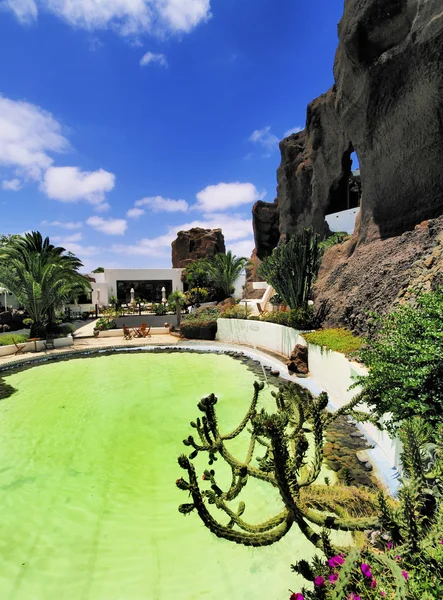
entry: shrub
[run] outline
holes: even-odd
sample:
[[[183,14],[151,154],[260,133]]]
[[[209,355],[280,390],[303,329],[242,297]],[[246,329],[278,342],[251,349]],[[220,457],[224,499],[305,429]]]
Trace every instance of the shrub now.
[[[260,315],[260,320],[290,327],[301,330],[311,329],[313,326],[315,318],[315,311],[310,305],[306,308],[293,309],[289,311],[277,311],[267,312]]]
[[[69,323],[59,324],[58,329],[59,333],[66,336],[74,333],[75,329],[74,325],[73,325]]]
[[[115,320],[106,318],[107,317],[102,317],[97,320],[95,327],[96,330],[103,331],[117,328],[116,322]]]
[[[216,307],[203,307],[188,315],[185,315],[181,323],[180,330],[183,336],[192,339],[206,339],[211,340],[215,339],[215,335],[217,330],[217,319],[221,315],[220,310]]]
[[[351,238],[351,235],[345,232],[335,232],[324,241],[320,242],[319,247],[324,251],[336,245],[341,244]]]
[[[386,425],[391,431],[395,431],[402,420],[416,415],[421,416],[434,426],[443,421],[443,289],[417,296],[416,306],[407,305],[401,306],[385,317],[377,319],[379,328],[376,334],[361,352],[361,358],[369,369],[368,377],[359,377],[356,384],[361,386],[362,390],[360,396],[375,412],[380,417],[387,413],[392,414]]]
[[[164,304],[160,303],[158,304],[154,304],[152,307],[152,311],[157,315],[166,315],[167,313],[167,308]],[[176,308],[172,309],[175,310],[175,309]]]
[[[208,300],[210,295],[208,290],[204,288],[196,287],[186,292],[186,297],[189,304],[193,305],[205,302]]]
[[[278,305],[283,304],[283,300],[281,296],[277,293],[272,296],[269,301],[272,305]]]
[[[17,343],[24,343],[28,341],[28,337],[30,337],[26,334],[6,334],[8,335],[4,335],[0,336],[0,346],[14,345],[14,341]]]
[[[33,323],[33,319],[29,318],[25,318],[24,320],[23,318],[23,326],[26,328],[30,328]]]
[[[325,329],[303,335],[307,342],[320,346],[324,346],[330,350],[340,352],[346,355],[356,355],[363,345],[363,340],[347,330],[342,328],[330,329]]]
[[[249,319],[251,312],[251,308],[246,306],[237,305],[227,309],[222,313],[221,317],[229,319]]]

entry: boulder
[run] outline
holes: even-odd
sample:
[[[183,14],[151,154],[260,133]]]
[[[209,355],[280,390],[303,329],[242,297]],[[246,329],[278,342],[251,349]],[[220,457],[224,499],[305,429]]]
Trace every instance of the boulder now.
[[[217,306],[221,311],[222,313],[236,305],[236,302],[234,298],[230,297],[218,303]]]
[[[178,232],[177,237],[172,243],[172,264],[173,268],[184,268],[189,264],[201,258],[208,258],[218,253],[225,253],[225,248],[224,237],[221,229],[210,229],[194,228],[190,230]]]
[[[289,371],[296,374],[307,375],[309,371],[308,368],[308,347],[300,344],[297,344],[294,349],[287,364]]]

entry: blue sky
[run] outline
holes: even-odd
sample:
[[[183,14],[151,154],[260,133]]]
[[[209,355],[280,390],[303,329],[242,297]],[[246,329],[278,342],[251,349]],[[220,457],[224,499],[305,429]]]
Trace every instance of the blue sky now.
[[[16,233],[36,229],[78,255],[88,270],[100,265],[108,267],[162,267],[171,265],[170,243],[178,230],[192,226],[222,227],[228,247],[238,255],[249,255],[254,247],[250,211],[256,199],[274,200],[279,159],[278,142],[288,131],[304,127],[307,103],[333,85],[332,68],[342,3],[322,0],[175,0],[0,0],[0,193],[0,233]]]

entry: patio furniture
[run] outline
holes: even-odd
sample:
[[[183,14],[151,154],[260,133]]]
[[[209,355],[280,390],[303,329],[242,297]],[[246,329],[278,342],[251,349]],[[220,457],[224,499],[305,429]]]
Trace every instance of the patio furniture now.
[[[124,339],[129,340],[131,340],[133,336],[133,335],[130,330],[126,325],[123,325],[123,333]]]
[[[26,346],[26,344],[22,345],[18,345],[15,341],[13,337],[12,340],[14,344],[17,349],[17,350],[14,355],[16,355],[23,354]]]
[[[54,341],[55,339],[54,335],[47,334],[49,335],[46,336],[46,340],[44,343],[45,349],[47,350],[51,349],[55,349],[55,345]]]
[[[40,341],[41,338],[30,338],[29,337],[28,342],[34,342],[34,352],[36,352],[38,351],[37,346],[37,342]]]
[[[150,330],[151,330],[151,326],[150,325],[148,329],[146,323],[142,323],[140,330],[139,330],[141,334],[141,337],[145,338],[147,337],[151,337]]]

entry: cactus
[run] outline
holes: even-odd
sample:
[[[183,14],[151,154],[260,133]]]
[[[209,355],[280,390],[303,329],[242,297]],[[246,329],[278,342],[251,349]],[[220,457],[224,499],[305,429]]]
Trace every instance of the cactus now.
[[[198,442],[190,435],[183,443],[192,449],[188,459],[185,455],[179,456],[179,465],[187,472],[188,480],[181,478],[177,481],[177,486],[190,494],[193,502],[180,506],[179,511],[186,514],[195,510],[208,529],[217,536],[247,546],[260,546],[273,544],[287,534],[294,524],[318,549],[333,551],[328,534],[324,529],[320,535],[313,530],[312,524],[328,529],[357,531],[373,528],[379,523],[377,518],[334,516],[307,507],[300,501],[300,489],[312,485],[318,478],[323,461],[323,439],[326,426],[335,418],[325,411],[329,398],[323,393],[316,399],[308,392],[296,384],[286,384],[273,394],[277,409],[273,414],[257,409],[259,396],[264,384],[255,382],[252,400],[244,418],[231,433],[221,434],[216,413],[217,398],[213,394],[203,399],[197,404],[203,416],[190,424],[198,433]],[[228,504],[240,496],[250,477],[261,480],[278,489],[284,509],[272,518],[257,525],[250,524],[242,518],[245,508],[242,501],[234,511]],[[208,482],[210,489],[201,490],[192,460],[200,453],[207,453],[209,466],[221,458],[229,465],[232,475],[230,487],[225,491],[218,485],[214,469],[204,471],[203,480]],[[226,443],[246,431],[250,434],[249,447],[244,460],[238,460],[227,449]],[[227,525],[220,524],[208,510],[207,504],[212,504],[230,518]],[[309,444],[305,433],[312,433],[314,449],[312,461],[307,461],[306,457]],[[265,455],[257,458],[257,467],[253,462],[257,448],[264,449]],[[340,410],[340,414],[348,414],[346,407]],[[349,403],[349,413],[353,410],[355,404]]]
[[[287,244],[275,248],[271,255],[264,260],[259,269],[260,274],[276,291],[291,309],[307,307],[312,285],[318,273],[321,257],[321,252],[319,248],[319,236],[310,229],[306,229],[289,240]]]

